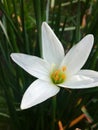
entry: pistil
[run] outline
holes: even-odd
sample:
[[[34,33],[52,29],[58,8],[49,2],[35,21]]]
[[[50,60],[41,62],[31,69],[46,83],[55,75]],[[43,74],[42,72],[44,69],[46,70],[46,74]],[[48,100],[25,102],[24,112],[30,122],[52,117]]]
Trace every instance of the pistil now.
[[[56,84],[63,83],[65,81],[66,77],[65,70],[66,72],[66,66],[63,66],[61,69],[57,69],[52,72],[51,77],[53,83]]]

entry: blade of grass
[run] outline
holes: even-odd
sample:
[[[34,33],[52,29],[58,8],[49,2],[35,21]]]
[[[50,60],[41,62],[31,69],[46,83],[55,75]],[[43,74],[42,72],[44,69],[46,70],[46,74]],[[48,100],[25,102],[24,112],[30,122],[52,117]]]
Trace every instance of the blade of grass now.
[[[76,42],[78,42],[79,41],[81,37],[80,36],[80,11],[81,13],[80,6],[80,0],[78,0],[78,6],[77,13],[78,11],[77,15],[76,28]]]
[[[2,4],[0,0],[0,8],[8,21],[12,27],[15,32],[16,36],[18,36],[20,41],[22,42],[22,40],[19,30],[18,31],[14,24],[12,20],[5,10],[5,8],[3,4]],[[17,51],[18,49],[17,45],[15,45],[15,46],[17,47]]]
[[[35,0],[37,1],[33,0],[34,12],[35,12],[36,24],[38,33],[37,31],[38,39],[38,41],[40,50],[40,54],[42,57],[42,44],[41,31],[42,18],[41,17],[41,1],[39,0]]]
[[[24,10],[24,0],[20,0],[20,3],[21,15],[22,26],[23,32],[22,30],[24,44],[25,48],[27,53],[30,53],[29,46],[29,44],[26,30],[25,20],[24,16],[25,18],[24,13],[25,15]]]
[[[8,42],[11,49],[13,50],[13,48],[10,41],[7,33],[5,27],[1,21],[0,20],[0,25],[3,31]]]
[[[13,104],[13,99],[12,99],[10,91],[8,85],[7,80],[4,81],[6,82],[3,82],[2,81],[2,86],[5,94],[5,98],[7,103],[10,115],[11,118],[14,125],[14,129],[19,130],[21,130],[20,123],[16,112],[15,107]],[[2,71],[2,77],[3,75],[2,80],[3,81],[5,80],[3,79],[6,79],[6,76],[4,74],[3,69],[4,68],[0,67],[1,73]]]

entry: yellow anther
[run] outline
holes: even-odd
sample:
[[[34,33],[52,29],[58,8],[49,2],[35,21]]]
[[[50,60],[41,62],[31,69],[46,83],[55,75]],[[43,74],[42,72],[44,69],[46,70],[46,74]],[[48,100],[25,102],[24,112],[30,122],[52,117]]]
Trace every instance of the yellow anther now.
[[[55,77],[55,81],[58,81],[59,80],[59,76],[57,74]]]
[[[51,78],[54,84],[64,83],[63,82],[65,81],[66,77],[65,70],[66,72],[66,67],[64,66],[58,69],[53,71],[51,75]]]
[[[55,75],[58,75],[60,72],[60,70],[56,70],[55,73]]]
[[[53,79],[55,76],[54,72],[51,76],[52,76]]]
[[[62,79],[64,80],[66,78],[65,74],[62,74]]]
[[[66,66],[63,66],[62,69],[63,73],[66,69]]]

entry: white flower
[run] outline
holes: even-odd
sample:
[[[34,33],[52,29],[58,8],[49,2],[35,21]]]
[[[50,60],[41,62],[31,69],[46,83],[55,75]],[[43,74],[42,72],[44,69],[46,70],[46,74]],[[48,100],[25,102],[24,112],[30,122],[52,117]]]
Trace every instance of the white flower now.
[[[93,41],[94,41],[93,35],[90,34],[86,36],[77,44],[70,49],[68,53],[64,56],[64,50],[61,43],[60,42],[54,33],[51,29],[46,22],[43,22],[42,27],[42,43],[43,55],[43,59],[39,58],[35,56],[25,55],[27,54],[13,53],[12,52],[11,57],[15,63],[16,63],[26,71],[33,76],[37,77],[38,79],[31,84],[28,88],[23,96],[21,104],[21,109],[26,109],[33,106],[38,104],[55,95],[59,92],[60,88],[61,87],[74,89],[87,88],[94,87],[98,85],[98,72],[96,72],[92,70],[81,70],[82,67],[85,63],[91,51],[93,45]]]

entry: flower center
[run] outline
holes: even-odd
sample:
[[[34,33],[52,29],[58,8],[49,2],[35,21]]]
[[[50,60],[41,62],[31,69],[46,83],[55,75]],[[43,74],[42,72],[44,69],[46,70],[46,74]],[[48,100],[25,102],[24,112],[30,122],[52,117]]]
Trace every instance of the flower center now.
[[[51,77],[53,83],[55,84],[59,84],[64,82],[66,78],[66,73],[65,75],[66,67],[64,65],[61,69],[57,69],[52,72]]]

